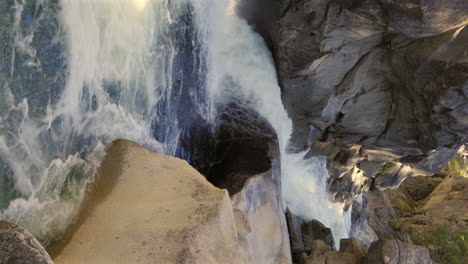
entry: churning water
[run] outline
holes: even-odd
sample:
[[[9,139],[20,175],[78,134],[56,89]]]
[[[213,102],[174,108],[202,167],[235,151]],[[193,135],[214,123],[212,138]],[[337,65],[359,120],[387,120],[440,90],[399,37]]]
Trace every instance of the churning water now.
[[[216,106],[233,96],[250,104],[271,123],[277,132],[281,151],[283,197],[285,204],[291,211],[308,219],[317,219],[333,229],[336,240],[348,236],[351,222],[349,212],[343,212],[343,205],[329,202],[327,194],[327,172],[324,158],[304,159],[304,153],[288,153],[286,149],[292,129],[292,123],[283,107],[273,60],[261,37],[252,30],[248,24],[234,13],[235,1],[220,0],[16,0],[0,2],[0,216],[24,225],[46,244],[63,232],[75,217],[85,194],[86,186],[94,181],[95,172],[104,154],[105,148],[113,139],[124,138],[135,141],[152,150],[192,160],[195,154],[181,142],[196,140],[197,132],[210,131],[216,119]]]

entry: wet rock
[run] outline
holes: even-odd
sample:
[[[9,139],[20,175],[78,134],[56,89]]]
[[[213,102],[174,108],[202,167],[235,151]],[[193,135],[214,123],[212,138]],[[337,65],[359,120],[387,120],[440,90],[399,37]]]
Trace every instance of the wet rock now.
[[[293,215],[288,209],[285,214],[286,216],[287,223],[289,234],[291,251],[292,259],[293,263],[303,264],[303,254],[305,254],[304,243],[301,230],[301,225],[303,221],[299,216]]]
[[[38,264],[53,264],[53,262],[46,251],[36,239],[29,232],[17,225],[0,219],[0,264],[27,264],[31,263]]]
[[[334,249],[334,242],[333,235],[330,228],[328,228],[320,222],[316,220],[306,221],[300,217],[294,215],[288,210],[286,214],[287,223],[290,237],[292,257],[293,263],[299,263],[301,264],[306,263],[307,256],[312,256],[313,254],[320,255],[325,252]]]
[[[385,240],[398,239],[406,242],[410,242],[411,240],[408,234],[403,230],[399,228],[391,225],[394,223],[399,224],[398,217],[394,209],[388,196],[385,192],[381,191],[370,191],[365,194],[365,198],[369,202],[365,204],[364,213],[367,218],[368,224],[372,229],[380,240]]]
[[[373,243],[369,249],[367,255],[364,260],[364,264],[411,264],[415,263],[426,264],[431,264],[433,263],[429,255],[429,252],[427,248],[415,245],[397,240],[380,240]]]
[[[291,263],[291,253],[288,230],[284,213],[280,188],[280,165],[278,160],[279,156],[277,154],[272,164],[272,169],[267,172],[249,178],[242,190],[231,197],[236,221],[237,234],[242,253],[247,263]]]
[[[313,251],[314,249],[313,245],[315,240],[319,240],[324,242],[328,249],[334,249],[334,244],[333,235],[331,229],[325,226],[319,221],[315,220],[312,220],[307,222],[302,223],[301,227],[302,237],[304,245],[305,252],[309,253]]]
[[[215,158],[207,175],[208,180],[216,186],[222,188],[226,188],[231,196],[242,190],[245,184],[250,177],[269,171],[272,167],[272,161],[277,153],[277,138],[274,130],[269,123],[254,110],[247,105],[233,99],[231,102],[224,105],[219,111],[221,114],[218,119],[218,126],[216,130],[216,145]]]

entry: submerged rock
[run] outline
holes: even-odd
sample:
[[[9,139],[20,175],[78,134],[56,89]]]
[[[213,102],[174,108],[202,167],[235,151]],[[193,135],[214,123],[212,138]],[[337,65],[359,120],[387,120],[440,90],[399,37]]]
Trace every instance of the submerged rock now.
[[[26,230],[17,225],[0,219],[0,264],[53,264],[53,262],[46,251],[36,239]]]

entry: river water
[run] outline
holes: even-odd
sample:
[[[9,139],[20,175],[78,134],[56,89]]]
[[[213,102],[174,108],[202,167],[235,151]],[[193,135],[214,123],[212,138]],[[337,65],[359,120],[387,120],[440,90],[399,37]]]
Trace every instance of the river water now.
[[[0,217],[22,224],[46,245],[61,234],[73,220],[85,195],[87,186],[95,181],[95,173],[103,157],[106,146],[115,139],[122,138],[133,140],[151,150],[183,158],[194,164],[200,162],[199,149],[206,147],[204,138],[216,128],[217,107],[233,97],[247,103],[269,122],[276,131],[281,153],[283,202],[292,212],[308,219],[317,219],[332,228],[336,241],[349,235],[351,223],[349,211],[345,212],[342,204],[330,202],[326,191],[328,176],[324,157],[304,158],[305,153],[289,153],[287,146],[292,130],[292,123],[282,105],[281,94],[272,57],[263,40],[246,22],[235,14],[236,0],[13,0],[0,2]]]

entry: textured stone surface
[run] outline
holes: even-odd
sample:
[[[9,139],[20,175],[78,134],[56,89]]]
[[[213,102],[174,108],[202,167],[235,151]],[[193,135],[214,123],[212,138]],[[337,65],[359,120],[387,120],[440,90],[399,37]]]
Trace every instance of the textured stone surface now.
[[[41,245],[29,232],[17,225],[0,219],[0,264],[53,264],[52,260]]]
[[[382,190],[395,189],[407,177],[432,175],[442,169],[468,139],[468,27],[468,2],[461,0],[436,1],[432,0],[411,1],[369,0],[342,1],[338,0],[297,0],[293,1],[282,1],[282,14],[276,25],[276,34],[271,34],[274,38],[274,53],[283,93],[283,101],[294,123],[292,150],[304,150],[310,148],[309,155],[326,155],[331,179],[330,189],[332,197],[349,205],[361,192],[369,189],[370,185]],[[390,163],[398,164],[396,171],[382,173],[380,169]],[[311,131],[316,131],[317,141],[310,140]]]
[[[315,257],[322,256],[326,251],[330,251],[335,248],[333,235],[331,229],[324,226],[321,222],[314,220],[306,221],[300,217],[292,214],[290,211],[286,211],[286,216],[290,239],[292,256],[293,263],[298,263],[302,264],[307,262],[306,258],[312,259],[314,255]]]
[[[466,205],[468,202],[468,179],[461,176],[446,176],[442,181],[439,179],[431,179],[427,177],[417,177],[408,182],[406,182],[396,191],[388,193],[392,204],[399,216],[401,223],[407,230],[411,230],[413,235],[420,237],[443,224],[447,224],[450,230],[455,231],[464,231],[467,229],[468,215],[468,208]],[[405,190],[412,189],[417,190],[422,188],[426,195],[421,201],[415,201],[414,196]],[[428,188],[431,190],[426,194]],[[415,197],[420,198],[423,195]]]
[[[364,261],[365,264],[412,264],[416,263],[421,264],[432,264],[433,262],[430,258],[428,249],[423,247],[403,242],[399,240],[380,240],[373,243],[369,249],[368,253]]]
[[[282,204],[279,180],[280,173],[278,161],[274,161],[272,169],[266,173],[257,175],[250,178],[242,190],[231,197],[233,205],[239,243],[242,252],[245,256],[247,263],[291,263],[291,253],[289,236]]]
[[[381,240],[385,240],[398,239],[407,242],[411,242],[409,235],[401,229],[392,227],[390,223],[393,221],[399,221],[396,213],[387,194],[382,191],[373,191],[365,193],[365,198],[367,199],[368,203],[364,209],[368,224],[373,230],[377,236]]]
[[[90,206],[85,208],[81,219],[69,241],[54,259],[55,263],[97,263],[102,264],[113,263],[244,263],[238,242],[231,202],[226,190],[219,189],[210,184],[205,178],[183,160],[155,153],[151,153],[135,143],[120,139],[111,145],[101,166],[99,183],[90,199]]]

